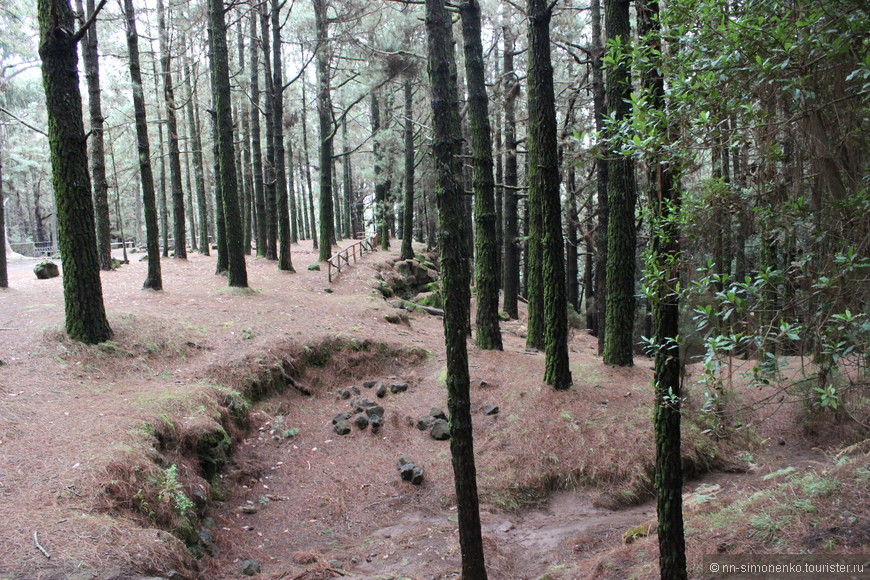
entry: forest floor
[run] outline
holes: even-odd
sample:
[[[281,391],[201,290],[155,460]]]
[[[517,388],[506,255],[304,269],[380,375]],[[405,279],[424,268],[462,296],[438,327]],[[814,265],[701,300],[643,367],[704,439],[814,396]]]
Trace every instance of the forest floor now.
[[[164,292],[142,291],[147,266],[136,253],[120,270],[103,273],[103,293],[115,339],[101,346],[82,346],[64,337],[62,279],[40,280],[20,267],[10,272],[10,288],[0,292],[0,579],[241,578],[244,561],[258,561],[262,579],[438,579],[459,577],[459,553],[449,442],[436,441],[412,424],[436,406],[446,410],[445,361],[441,319],[415,311],[404,323],[391,324],[384,315],[399,313],[374,290],[377,271],[396,252],[369,254],[328,284],[326,272],[306,269],[317,257],[306,242],[293,248],[296,273],[280,273],[272,261],[248,259],[250,291],[227,289],[225,278],[214,275],[215,258],[192,253],[187,261],[163,259]],[[469,341],[476,454],[487,565],[492,579],[655,578],[657,573],[652,492],[651,361],[639,356],[633,369],[601,365],[594,337],[572,330],[569,347],[575,388],[559,393],[542,384],[543,354],[525,349],[522,320],[503,323],[504,352],[480,351]],[[776,397],[776,386],[749,389],[736,368],[730,437],[712,437],[720,428],[699,410],[702,389],[691,389],[684,422],[689,576],[698,578],[704,554],[797,552],[862,553],[870,546],[870,478],[867,441],[836,429],[808,430],[799,405]],[[384,407],[384,424],[379,433],[355,428],[345,437],[333,433],[331,417],[351,407],[337,392],[353,386]],[[202,435],[218,428],[233,437],[233,453],[210,485],[204,481]],[[401,480],[395,464],[405,454],[426,470],[420,487]],[[362,385],[367,380],[408,383],[408,390],[379,399]],[[196,560],[176,536],[185,537],[207,554]],[[500,406],[498,415],[480,413],[487,403]],[[186,522],[192,522],[194,541],[184,535]],[[748,405],[774,397],[775,405]],[[277,371],[281,385],[266,385]]]

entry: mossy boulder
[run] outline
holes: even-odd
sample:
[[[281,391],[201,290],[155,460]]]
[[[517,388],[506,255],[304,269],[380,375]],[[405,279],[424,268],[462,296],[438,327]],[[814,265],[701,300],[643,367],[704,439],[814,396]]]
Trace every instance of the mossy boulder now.
[[[49,279],[59,276],[59,270],[57,265],[52,260],[44,260],[34,265],[34,273],[38,279]]]

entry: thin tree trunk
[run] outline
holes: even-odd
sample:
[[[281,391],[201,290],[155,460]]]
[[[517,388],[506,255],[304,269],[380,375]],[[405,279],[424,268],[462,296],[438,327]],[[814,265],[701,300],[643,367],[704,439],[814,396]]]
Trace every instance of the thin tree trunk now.
[[[428,33],[428,47],[429,77],[432,94],[433,150],[436,172],[439,215],[439,245],[441,256],[442,289],[445,300],[444,330],[447,353],[447,383],[451,438],[450,443],[458,511],[458,520],[462,575],[463,580],[485,580],[487,576],[485,568],[477,489],[470,404],[470,385],[466,341],[470,303],[470,276],[466,244],[464,193],[461,181],[461,138],[454,49],[450,18],[442,0],[426,0],[426,22]]]
[[[153,290],[162,290],[162,280],[160,258],[160,247],[157,208],[150,154],[150,148],[138,45],[138,35],[136,29],[136,19],[132,0],[124,0],[126,32],[137,138],[137,143],[145,223],[148,264],[148,274],[142,287]]]
[[[412,259],[414,255],[412,244],[415,166],[413,130],[413,93],[411,79],[409,78],[404,80],[405,116],[404,141],[405,152],[404,191],[402,241],[400,258],[404,260]],[[349,176],[345,176],[345,182],[349,182]]]
[[[84,38],[85,42],[82,51],[89,97],[90,137],[90,155],[96,225],[98,257],[101,270],[112,270],[111,247],[111,232],[108,197],[108,184],[106,176],[105,148],[104,143],[104,119],[102,114],[99,69],[97,21],[93,20]],[[87,13],[85,11],[81,0],[77,0],[77,7],[84,20],[88,20],[95,10],[95,0],[87,0]]]
[[[42,74],[46,103],[53,184],[55,194],[59,247],[62,259],[66,333],[73,339],[91,344],[101,343],[111,338],[113,334],[107,320],[103,300],[94,219],[90,177],[88,171],[87,147],[82,116],[82,104],[79,86],[77,40],[74,35],[75,26],[74,15],[68,0],[39,0],[37,5],[40,34],[39,52],[42,62]]]
[[[371,119],[373,143],[374,171],[375,192],[374,201],[374,216],[376,232],[380,238],[381,250],[389,250],[389,230],[387,224],[387,208],[386,204],[387,186],[383,179],[382,156],[380,139],[381,123],[380,101],[377,92],[373,92],[371,98]]]
[[[278,238],[277,194],[275,148],[275,132],[274,127],[275,119],[273,103],[274,90],[272,72],[270,46],[270,28],[269,11],[266,4],[262,4],[260,9],[261,27],[261,46],[263,54],[263,66],[265,81],[263,100],[266,140],[266,156],[264,166],[264,178],[266,209],[266,259],[278,261],[277,237]]]
[[[251,123],[250,127],[254,191],[256,218],[256,256],[261,257],[266,257],[268,244],[267,240],[266,195],[264,190],[259,105],[260,94],[259,83],[259,51],[257,47],[257,16],[256,11],[251,11],[250,34],[251,43],[250,58],[250,73]]]
[[[598,337],[598,351],[601,356],[604,351],[604,342],[606,334],[605,315],[607,246],[607,234],[609,219],[609,209],[607,193],[608,185],[608,160],[603,154],[596,157],[597,215],[597,225],[594,243],[594,287],[590,287],[590,296],[594,296],[594,301],[587,303],[591,308],[593,334]],[[595,126],[598,135],[604,135],[604,119],[607,113],[607,106],[602,59],[604,55],[604,47],[602,39],[601,10],[601,0],[592,0],[592,49],[593,53],[591,66],[593,82],[593,102]]]
[[[333,138],[332,105],[330,91],[329,49],[326,8],[325,0],[314,0],[314,6],[318,45],[316,60],[318,91],[317,98],[320,144],[320,196],[319,261],[328,261],[335,240],[332,190]]]
[[[203,255],[210,255],[208,219],[201,132],[196,103],[196,95],[192,80],[192,70],[189,55],[186,55],[184,65],[185,69],[184,74],[187,86],[188,102],[186,106],[187,110],[188,124],[191,137],[191,141],[194,176],[194,182],[196,193],[196,202],[199,220],[199,252]]]
[[[291,251],[291,238],[288,202],[288,194],[283,127],[283,82],[281,48],[280,0],[272,0],[271,7],[271,13],[273,44],[273,82],[272,97],[274,133],[275,163],[275,172],[277,205],[279,270],[291,272],[295,272],[292,262]]]
[[[354,238],[356,232],[360,230],[355,223],[355,219],[353,203],[353,188],[352,173],[351,154],[347,134],[347,121],[346,116],[342,119],[343,165],[343,189],[345,200],[345,217],[346,237],[350,239]]]
[[[157,0],[159,23],[159,34],[160,56],[164,94],[164,110],[167,124],[171,190],[173,206],[173,234],[175,246],[175,259],[187,259],[186,244],[185,207],[182,180],[179,141],[173,81],[171,73],[171,58],[165,10],[162,0]]]
[[[312,241],[312,245],[313,249],[318,249],[318,240],[315,215],[310,159],[308,141],[307,111],[306,84],[304,78],[302,81],[302,101],[303,99],[302,114],[303,148],[304,163],[303,163],[307,185],[308,200],[307,231]]]
[[[236,152],[238,163],[238,175],[240,179],[241,205],[244,234],[243,247],[246,255],[251,255],[253,241],[257,236],[253,233],[256,227],[256,213],[253,188],[253,177],[251,171],[250,128],[250,106],[247,102],[246,89],[243,84],[245,75],[246,58],[245,54],[244,29],[244,22],[239,20],[236,30],[236,40],[238,55],[238,72],[239,84],[242,84],[242,95],[238,97],[236,109],[239,120],[240,134],[238,139],[240,146]]]
[[[0,258],[0,288],[8,288],[8,280],[7,253],[10,249],[6,233],[5,208],[5,200],[3,184],[3,155],[5,136],[5,128],[0,126],[0,245],[3,249]]]
[[[288,134],[286,142],[287,174],[287,179],[289,200],[290,238],[290,243],[298,243],[299,239],[299,230],[297,200],[295,182],[295,168],[292,141],[291,136]]]
[[[515,104],[521,90],[514,69],[514,37],[508,25],[503,27],[504,42],[504,69],[505,89],[504,93],[505,129],[504,137],[506,153],[504,167],[504,211],[503,288],[504,286],[503,310],[512,319],[518,319],[518,300],[520,280],[520,254],[518,222],[518,177]]]
[[[481,14],[478,0],[469,0],[460,4],[468,94],[468,127],[471,138],[473,172],[474,210],[476,259],[475,263],[475,285],[477,296],[476,325],[476,344],[479,348],[489,350],[502,350],[502,344],[498,315],[499,285],[499,255],[497,242],[493,171],[492,145],[481,35]]]

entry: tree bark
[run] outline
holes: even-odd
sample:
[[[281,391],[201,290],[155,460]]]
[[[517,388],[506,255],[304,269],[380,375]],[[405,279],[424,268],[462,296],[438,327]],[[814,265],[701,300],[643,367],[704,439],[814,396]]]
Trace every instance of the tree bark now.
[[[135,14],[132,0],[124,0],[126,32],[137,138],[137,144],[141,181],[148,261],[148,273],[142,287],[153,290],[162,290],[162,280],[160,258],[160,245],[158,223],[158,215],[152,168],[151,164],[146,112],[140,64]]]
[[[59,242],[63,271],[66,333],[73,339],[91,344],[103,342],[112,337],[103,302],[94,218],[94,210],[88,166],[87,147],[82,116],[82,102],[79,87],[77,44],[74,15],[68,0],[39,0],[37,4],[40,37],[39,52],[42,62],[42,74],[46,103],[53,184],[55,195]]]
[[[288,202],[288,192],[283,127],[283,76],[282,72],[280,8],[281,4],[278,0],[272,0],[271,7],[272,34],[273,40],[273,94],[272,98],[274,131],[275,163],[275,170],[277,205],[279,270],[291,272],[295,272],[292,262],[291,251],[291,238]]]
[[[250,81],[251,109],[250,128],[255,209],[256,213],[256,256],[261,257],[266,257],[268,244],[267,240],[266,195],[264,190],[259,105],[260,94],[259,83],[259,53],[257,45],[257,12],[252,10],[250,28],[251,49],[250,62]]]
[[[302,111],[302,121],[304,166],[308,196],[307,231],[312,241],[312,249],[318,249],[318,238],[316,225],[310,159],[308,141],[307,109],[308,105],[306,95],[306,84],[304,78],[302,80],[302,98],[303,102]]]
[[[476,231],[474,238],[476,251],[475,270],[475,286],[477,295],[476,324],[476,346],[486,350],[503,350],[498,314],[499,288],[499,255],[497,241],[491,130],[489,115],[481,34],[481,12],[478,0],[468,0],[460,4],[464,45],[466,79],[468,92],[468,128],[471,139],[473,173],[472,184],[474,195],[474,220]]]
[[[192,161],[194,173],[194,182],[196,193],[196,202],[199,220],[199,232],[198,252],[203,255],[210,255],[208,214],[207,209],[201,130],[196,103],[196,94],[192,79],[192,69],[189,55],[185,55],[184,74],[186,81],[188,97],[187,110],[188,124],[191,137],[192,155]]]
[[[319,260],[324,261],[328,260],[335,242],[332,171],[334,149],[333,140],[332,104],[330,90],[329,49],[326,7],[325,0],[313,0],[318,43],[316,62],[318,90],[317,105],[319,123],[320,151]]]
[[[267,4],[262,4],[260,8],[261,28],[261,46],[263,54],[263,64],[265,83],[262,106],[264,113],[266,141],[266,154],[264,166],[264,178],[266,209],[266,259],[278,261],[278,250],[277,246],[278,234],[278,220],[275,145],[275,119],[273,103],[274,89],[272,73],[269,32],[270,28],[269,10]]]
[[[597,338],[599,355],[604,353],[605,325],[606,268],[607,258],[607,233],[609,220],[607,158],[603,153],[595,158],[597,192],[596,196],[597,208],[597,224],[594,245],[594,286],[589,286],[589,296],[595,299],[587,304],[592,320],[590,327]],[[599,135],[604,135],[604,119],[607,113],[607,108],[602,59],[604,55],[604,47],[602,41],[601,10],[601,0],[592,0],[592,57],[593,99],[594,117],[596,130]]]
[[[351,155],[347,132],[347,121],[346,116],[342,120],[343,163],[343,191],[345,199],[345,217],[346,237],[354,240],[356,232],[360,230],[355,220],[352,170]]]
[[[381,139],[380,132],[381,126],[380,100],[377,92],[373,92],[371,98],[371,119],[373,146],[375,191],[374,200],[375,204],[374,213],[376,232],[380,238],[381,250],[389,250],[389,231],[387,223],[387,207],[386,203],[387,191],[387,186],[382,176],[383,170],[382,166]]]
[[[248,287],[247,275],[243,245],[243,234],[239,209],[237,180],[234,156],[234,149],[228,55],[223,0],[209,0],[209,11],[211,32],[211,66],[213,70],[215,94],[215,110],[218,133],[218,148],[220,168],[222,207],[216,208],[216,212],[222,213],[225,223],[228,266],[228,285],[234,287]]]
[[[470,303],[470,275],[465,242],[464,193],[461,181],[461,138],[454,49],[450,18],[442,0],[426,0],[426,24],[428,32],[428,71],[432,93],[433,131],[433,154],[436,171],[436,192],[439,210],[439,245],[441,257],[442,290],[445,301],[444,327],[447,352],[447,382],[451,437],[450,442],[459,520],[458,524],[462,566],[462,578],[466,580],[485,580],[487,576],[485,567],[476,481],[470,401],[470,385],[466,341]]]
[[[603,359],[606,364],[620,366],[632,366],[635,310],[635,255],[636,247],[635,211],[636,199],[634,165],[632,159],[618,151],[617,136],[612,129],[608,135],[608,197],[609,215],[607,235],[608,242],[606,272],[605,320],[606,332]],[[608,67],[608,80],[606,88],[608,110],[617,123],[630,115],[631,74],[629,64],[624,57]],[[609,42],[619,42],[621,47],[629,47],[631,42],[629,14],[630,0],[605,0],[605,24]]]
[[[93,20],[84,37],[85,42],[82,51],[89,97],[90,137],[90,155],[96,226],[98,257],[101,270],[112,270],[111,247],[111,231],[105,156],[104,135],[104,119],[102,115],[98,49],[97,20]],[[95,11],[95,0],[87,0],[87,13],[85,11],[81,0],[77,0],[77,8],[86,22]]]
[[[540,264],[539,269],[532,269],[534,264],[530,264],[530,280],[540,279],[540,283],[529,285],[542,296],[536,296],[530,291],[530,319],[533,296],[540,311],[545,351],[545,365],[544,382],[559,390],[568,389],[572,383],[568,353],[567,312],[564,247],[561,218],[560,189],[554,85],[550,51],[550,39],[549,28],[553,7],[545,0],[528,0],[529,29],[529,59],[527,83],[529,119],[528,130],[528,165],[529,203],[536,216],[531,224],[538,227],[538,235],[532,234],[533,246],[541,246],[536,252]]]
[[[405,150],[404,191],[402,241],[400,259],[405,260],[412,259],[414,255],[412,243],[414,195],[415,163],[415,157],[413,133],[413,94],[411,80],[407,78],[404,82],[405,112],[404,144]],[[349,176],[346,176],[346,182],[349,182]]]
[[[505,122],[504,140],[506,152],[504,166],[504,210],[503,289],[503,310],[512,319],[518,319],[518,301],[520,278],[520,255],[518,221],[518,178],[515,105],[520,89],[514,69],[514,37],[508,25],[503,28],[504,40],[504,75],[505,83],[504,100]]]

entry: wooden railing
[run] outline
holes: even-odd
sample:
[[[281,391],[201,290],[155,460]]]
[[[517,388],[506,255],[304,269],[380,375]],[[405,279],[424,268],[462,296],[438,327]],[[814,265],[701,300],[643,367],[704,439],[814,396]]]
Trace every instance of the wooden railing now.
[[[358,241],[336,253],[327,260],[328,270],[328,279],[330,283],[332,282],[333,268],[340,274],[342,267],[350,264],[352,258],[354,265],[357,260],[357,256],[362,257],[365,252],[373,252],[377,250],[379,244],[378,235],[372,235],[362,240]]]

